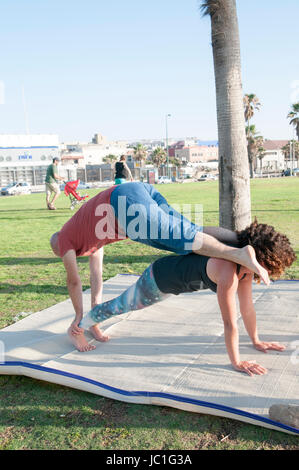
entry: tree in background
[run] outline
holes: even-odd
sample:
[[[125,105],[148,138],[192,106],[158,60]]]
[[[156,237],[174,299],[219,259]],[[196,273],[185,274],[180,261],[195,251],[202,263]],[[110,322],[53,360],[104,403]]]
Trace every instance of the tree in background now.
[[[176,157],[170,157],[169,160],[170,163],[176,167],[176,173],[180,178],[180,170],[183,165],[184,167],[182,160]]]
[[[151,156],[151,160],[154,166],[158,168],[163,164],[166,162],[166,154],[165,150],[160,147],[158,147],[152,152]]]
[[[255,111],[259,111],[261,106],[261,104],[258,97],[254,94],[245,94],[245,95],[243,99],[244,109],[244,115],[246,123],[248,128],[250,127],[250,122],[255,113]]]
[[[260,111],[261,104],[259,98],[254,94],[245,94],[243,100],[244,110],[244,114],[245,120],[247,124],[246,129],[247,144],[248,152],[249,167],[250,171],[250,177],[253,178],[254,176],[253,170],[254,160],[253,162],[254,157],[251,151],[254,147],[254,142],[256,134],[255,126],[251,125],[250,122],[254,115],[256,111]]]
[[[281,149],[284,155],[285,159],[286,160],[290,160],[288,161],[292,162],[292,169],[293,167],[293,162],[297,161],[296,165],[298,165],[299,157],[299,142],[294,140],[292,140],[288,142],[288,144]]]
[[[299,102],[292,105],[292,108],[290,112],[287,117],[289,120],[290,118],[290,125],[293,125],[295,129],[297,136],[299,142]]]
[[[257,157],[259,152],[259,148],[263,148],[264,140],[262,136],[258,135],[258,132],[255,125],[251,125],[248,127],[247,125],[246,129],[247,143],[248,154],[250,173],[251,178],[255,177],[254,176],[254,168],[256,168]]]
[[[103,158],[103,162],[108,163],[112,165],[114,163],[118,160],[118,156],[111,154],[108,155]]]
[[[133,159],[138,162],[139,162],[141,168],[143,165],[143,164],[147,157],[147,151],[145,147],[141,144],[140,143],[133,147]]]
[[[251,223],[251,205],[249,167],[245,126],[241,72],[240,42],[236,4],[236,0],[204,0],[201,5],[202,13],[211,17],[212,41],[216,88],[217,116],[219,140],[219,200],[220,226],[234,230],[242,230]]]

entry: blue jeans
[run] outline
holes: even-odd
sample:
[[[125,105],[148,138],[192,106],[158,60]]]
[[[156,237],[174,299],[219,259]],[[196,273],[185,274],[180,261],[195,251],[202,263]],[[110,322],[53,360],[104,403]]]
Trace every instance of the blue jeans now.
[[[183,255],[188,254],[192,252],[192,244],[197,232],[202,231],[202,227],[196,225],[180,214],[168,204],[165,198],[152,186],[146,183],[133,182],[117,186],[112,193],[110,202],[115,212],[118,223],[125,233],[127,237],[135,241],[160,249]]]

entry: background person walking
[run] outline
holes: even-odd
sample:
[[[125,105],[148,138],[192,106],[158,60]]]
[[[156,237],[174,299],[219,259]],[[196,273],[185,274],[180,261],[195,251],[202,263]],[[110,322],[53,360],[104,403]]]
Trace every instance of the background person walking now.
[[[127,176],[129,177],[132,182],[133,178],[130,170],[126,162],[126,157],[127,156],[123,155],[120,157],[120,161],[115,163],[115,185],[126,183],[126,180]]]
[[[54,205],[55,202],[60,193],[59,184],[58,186],[58,181],[63,181],[62,177],[58,175],[58,165],[60,161],[58,157],[54,157],[52,164],[48,166],[45,182],[46,188],[46,200],[47,206],[49,210],[54,210],[56,209]],[[51,199],[52,196],[52,201]]]

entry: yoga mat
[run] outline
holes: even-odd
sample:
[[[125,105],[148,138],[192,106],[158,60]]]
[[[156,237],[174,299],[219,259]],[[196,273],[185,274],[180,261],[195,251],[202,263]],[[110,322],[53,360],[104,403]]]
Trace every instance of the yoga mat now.
[[[254,284],[253,293],[260,337],[264,341],[277,341],[286,345],[286,351],[280,353],[273,351],[264,354],[253,348],[244,328],[240,314],[238,320],[240,336],[240,352],[242,360],[255,360],[268,369],[268,375],[250,377],[233,369],[230,364],[224,342],[223,325],[216,295],[208,290],[171,297],[160,303],[142,310],[113,317],[102,323],[102,329],[112,337],[106,344],[97,342],[87,333],[88,340],[96,345],[96,349],[85,353],[75,351],[65,332],[75,316],[70,299],[39,312],[32,314],[0,331],[0,344],[3,351],[0,367],[0,374],[22,375],[78,389],[113,399],[131,403],[168,406],[188,411],[226,417],[280,431],[299,435],[299,430],[269,419],[268,410],[275,403],[299,405],[299,283],[295,281],[279,281],[269,287]],[[104,283],[104,302],[118,295],[139,278],[131,275],[118,275]],[[90,308],[90,290],[83,293],[85,312]]]

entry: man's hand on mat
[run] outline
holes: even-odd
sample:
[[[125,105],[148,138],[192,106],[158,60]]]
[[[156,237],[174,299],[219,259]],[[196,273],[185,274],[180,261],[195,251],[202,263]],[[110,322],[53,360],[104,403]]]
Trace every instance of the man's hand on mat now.
[[[263,375],[267,373],[267,369],[260,365],[255,362],[257,361],[242,361],[238,364],[233,367],[238,371],[247,373],[249,376],[258,375]]]
[[[267,353],[268,350],[283,351],[287,348],[284,345],[280,344],[277,342],[266,342],[260,341],[256,343],[254,343],[254,347],[258,350],[262,352]]]

